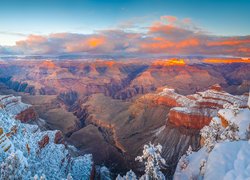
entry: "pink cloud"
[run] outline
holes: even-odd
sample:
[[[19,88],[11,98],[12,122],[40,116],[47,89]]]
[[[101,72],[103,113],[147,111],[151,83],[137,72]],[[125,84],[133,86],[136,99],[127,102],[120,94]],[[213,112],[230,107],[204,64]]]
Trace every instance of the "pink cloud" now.
[[[160,17],[161,21],[165,21],[170,24],[172,24],[176,22],[178,18],[174,16],[162,16]]]

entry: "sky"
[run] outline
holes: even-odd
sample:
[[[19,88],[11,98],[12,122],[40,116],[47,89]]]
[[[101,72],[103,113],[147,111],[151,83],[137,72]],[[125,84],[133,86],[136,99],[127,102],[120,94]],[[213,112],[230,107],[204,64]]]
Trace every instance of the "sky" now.
[[[44,54],[57,53],[147,53],[188,54],[206,54],[205,50],[205,46],[209,48],[207,54],[220,54],[214,45],[219,46],[218,41],[226,48],[222,54],[249,56],[250,52],[249,48],[250,22],[249,24],[250,10],[250,0],[0,0],[0,53]],[[184,47],[185,43],[195,50],[191,51]],[[237,46],[230,49],[228,46],[233,39],[234,41],[231,45]],[[119,41],[117,45],[116,42],[111,43],[106,41]],[[64,44],[61,47],[58,43]]]

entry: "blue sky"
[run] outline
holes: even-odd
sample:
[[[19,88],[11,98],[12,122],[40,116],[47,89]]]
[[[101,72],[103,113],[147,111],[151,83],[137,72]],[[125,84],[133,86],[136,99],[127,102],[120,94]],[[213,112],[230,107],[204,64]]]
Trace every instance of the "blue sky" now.
[[[250,13],[250,0],[159,0],[98,0],[10,0],[0,0],[0,45],[14,45],[16,40],[24,39],[29,34],[37,34],[44,35],[52,33],[64,32],[83,33],[92,33],[97,30],[115,28],[121,25],[130,22],[142,27],[149,26],[153,22],[159,19],[160,16],[167,15],[175,16],[179,18],[191,18],[198,26],[212,34],[228,36],[235,35],[248,35],[250,32],[250,25],[249,21]]]

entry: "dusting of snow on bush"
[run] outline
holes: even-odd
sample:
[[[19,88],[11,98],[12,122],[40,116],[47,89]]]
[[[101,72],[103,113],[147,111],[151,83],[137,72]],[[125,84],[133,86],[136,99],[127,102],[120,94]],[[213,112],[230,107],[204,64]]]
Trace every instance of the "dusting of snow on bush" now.
[[[70,172],[73,178],[78,180],[85,179],[89,179],[93,164],[91,155],[87,155],[76,157],[71,156],[65,145],[61,144],[55,144],[54,142],[56,131],[41,131],[37,125],[25,124],[13,118],[12,110],[9,108],[7,112],[4,107],[0,107],[0,126],[2,129],[0,134],[3,139],[4,147],[8,147],[9,144],[11,148],[0,148],[1,179],[6,179],[6,177],[14,177],[8,179],[41,179],[41,177],[45,177],[48,179],[65,179]],[[47,142],[43,142],[43,144],[39,144],[44,137],[46,137]]]

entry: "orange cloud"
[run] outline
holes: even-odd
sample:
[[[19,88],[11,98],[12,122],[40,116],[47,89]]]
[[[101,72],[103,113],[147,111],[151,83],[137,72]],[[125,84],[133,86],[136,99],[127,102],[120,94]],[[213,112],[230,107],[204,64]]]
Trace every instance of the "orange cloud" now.
[[[185,40],[184,40],[177,43],[176,42],[176,47],[179,48],[184,48],[192,46],[197,46],[201,43],[199,43],[199,39],[194,38],[190,38]]]
[[[106,43],[106,41],[105,37],[101,36],[99,36],[93,37],[95,36],[87,38],[79,39],[78,39],[74,41],[70,41],[65,44],[65,49],[66,47],[67,52],[85,52],[93,50],[101,46]]]
[[[199,46],[199,39],[193,38],[186,39],[181,41],[175,42],[170,41],[162,37],[156,37],[152,39],[153,41],[154,42],[150,42],[142,43],[140,47],[144,50],[151,52],[162,52],[164,49],[165,51],[169,49],[179,52],[177,51],[181,52],[181,48],[182,49],[190,47]]]
[[[88,45],[93,48],[94,48],[103,44],[104,44],[105,40],[105,38],[103,37],[93,37],[95,38],[91,38],[87,40]]]
[[[231,46],[245,44],[250,44],[250,38],[246,38],[248,39],[240,39],[242,40],[236,39],[230,39],[218,41],[211,41],[206,44],[209,46]]]

